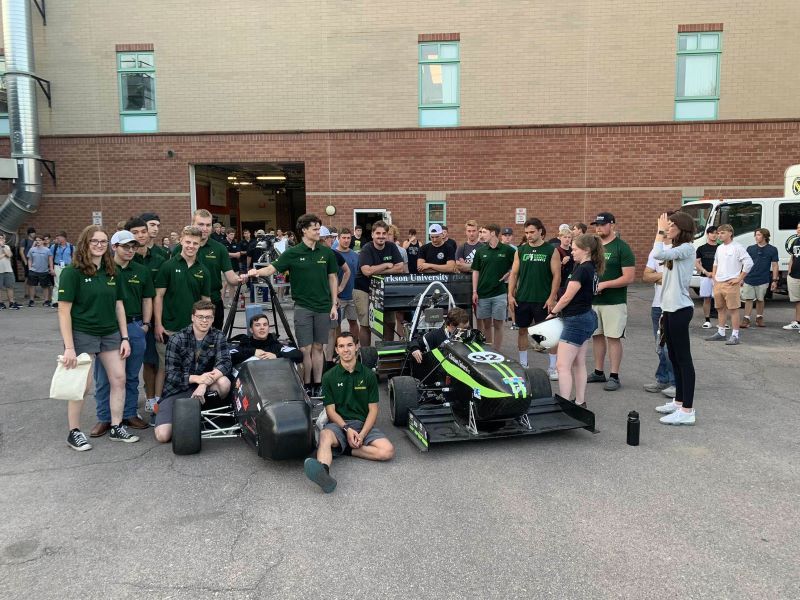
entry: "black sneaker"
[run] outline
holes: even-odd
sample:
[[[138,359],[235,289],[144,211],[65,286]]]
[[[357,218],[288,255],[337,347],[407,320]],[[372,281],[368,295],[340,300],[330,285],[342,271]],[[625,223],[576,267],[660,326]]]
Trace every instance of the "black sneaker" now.
[[[315,458],[307,458],[304,463],[304,472],[309,479],[321,487],[324,493],[330,493],[334,491],[337,483],[335,479],[330,474],[323,464]]]
[[[51,308],[56,309],[58,308],[58,302],[55,302],[51,304]]]
[[[6,310],[7,308],[5,304],[6,303],[0,303],[0,310]]]
[[[44,301],[43,303],[43,307],[49,307],[51,306],[51,302],[49,301]]]
[[[20,310],[21,306],[18,303],[14,302],[9,305],[9,309],[14,310]]]
[[[587,378],[587,383],[598,383],[603,382],[603,383],[607,382],[607,378],[606,378],[605,374],[597,374],[596,372],[592,371]]]
[[[67,440],[67,444],[73,449],[77,451],[86,451],[92,449],[92,445],[88,441],[85,435],[78,429],[74,429],[70,431]]]
[[[28,305],[28,307],[34,307],[34,300],[29,300]]]
[[[112,441],[119,441],[127,443],[131,443],[138,442],[140,438],[138,436],[130,434],[127,430],[124,425],[121,424],[117,426],[112,426],[109,433],[109,436]]]

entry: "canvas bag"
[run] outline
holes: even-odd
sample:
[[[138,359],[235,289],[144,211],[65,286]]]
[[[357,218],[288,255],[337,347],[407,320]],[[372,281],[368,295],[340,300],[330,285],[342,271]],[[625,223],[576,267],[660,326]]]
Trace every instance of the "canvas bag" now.
[[[57,366],[51,382],[50,397],[58,400],[79,401],[83,399],[92,363],[92,359],[90,355],[85,352],[77,356],[77,366],[72,369],[65,369],[63,362],[63,356],[59,355],[57,358]]]

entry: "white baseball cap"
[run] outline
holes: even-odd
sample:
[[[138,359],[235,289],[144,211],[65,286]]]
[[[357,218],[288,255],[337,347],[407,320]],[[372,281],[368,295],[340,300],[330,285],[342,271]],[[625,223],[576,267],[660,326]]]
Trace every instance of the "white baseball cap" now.
[[[429,228],[429,235],[440,235],[444,232],[443,231],[442,227],[438,224],[432,224]]]
[[[110,242],[111,246],[133,244],[137,246],[141,246],[140,245],[131,232],[127,230],[122,230],[114,233],[111,238]]]
[[[329,237],[332,235],[331,234],[328,228],[324,226],[321,226],[319,232],[320,230],[320,237]]]

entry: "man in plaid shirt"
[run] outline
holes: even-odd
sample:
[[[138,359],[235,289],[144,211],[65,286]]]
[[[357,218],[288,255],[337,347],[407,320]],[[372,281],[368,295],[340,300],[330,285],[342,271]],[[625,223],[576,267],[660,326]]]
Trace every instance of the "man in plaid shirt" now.
[[[222,400],[227,397],[231,388],[230,376],[232,367],[229,347],[221,331],[212,327],[215,311],[215,305],[210,300],[201,300],[194,303],[192,310],[191,325],[171,336],[166,346],[165,363],[166,378],[162,398],[157,406],[155,434],[156,439],[161,442],[169,442],[172,434],[172,416],[174,399],[191,394],[203,403],[207,392],[216,392]]]

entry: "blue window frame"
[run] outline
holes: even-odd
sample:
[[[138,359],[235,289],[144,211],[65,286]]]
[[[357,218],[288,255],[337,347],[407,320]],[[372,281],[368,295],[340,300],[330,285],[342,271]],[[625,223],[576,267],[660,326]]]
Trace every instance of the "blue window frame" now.
[[[4,75],[6,71],[6,64],[4,55],[0,55],[0,136],[8,136],[10,131],[9,125],[7,91],[5,79]]]
[[[126,133],[148,133],[158,131],[154,52],[117,52],[117,65],[120,107],[121,132]]]
[[[426,216],[425,239],[430,242],[428,233],[430,226],[434,224],[438,224],[444,226],[446,223],[446,201],[428,201],[426,204]]]
[[[718,108],[720,93],[721,32],[698,32],[678,34],[677,69],[674,116],[676,120],[713,120],[718,118]]]
[[[418,102],[420,127],[447,127],[458,126],[460,122],[460,54],[458,42],[426,42],[419,44],[419,97]]]

